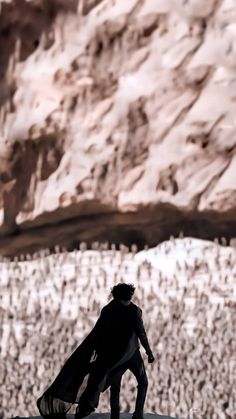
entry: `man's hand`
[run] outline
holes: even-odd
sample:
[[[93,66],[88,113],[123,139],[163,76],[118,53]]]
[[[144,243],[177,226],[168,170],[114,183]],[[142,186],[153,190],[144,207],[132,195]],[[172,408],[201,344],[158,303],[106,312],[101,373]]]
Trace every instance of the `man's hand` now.
[[[153,363],[155,359],[153,355],[154,354],[148,354],[148,363]]]

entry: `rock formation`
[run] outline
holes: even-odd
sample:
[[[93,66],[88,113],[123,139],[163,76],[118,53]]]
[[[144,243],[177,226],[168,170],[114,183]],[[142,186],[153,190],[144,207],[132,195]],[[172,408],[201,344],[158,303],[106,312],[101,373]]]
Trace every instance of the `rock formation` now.
[[[0,46],[1,52],[0,75],[0,254],[13,255],[59,244],[72,248],[82,241],[90,242],[96,240],[153,245],[182,231],[186,234],[208,239],[217,236],[234,237],[236,233],[236,176],[235,133],[236,90],[235,63],[236,52],[235,29],[236,6],[234,0],[158,0],[85,0],[27,0],[0,1]]]

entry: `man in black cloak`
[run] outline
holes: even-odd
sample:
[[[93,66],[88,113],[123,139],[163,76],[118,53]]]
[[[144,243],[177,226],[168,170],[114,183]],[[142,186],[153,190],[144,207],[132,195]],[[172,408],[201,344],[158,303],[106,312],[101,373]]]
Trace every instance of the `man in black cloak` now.
[[[137,379],[138,389],[133,419],[143,419],[143,411],[148,383],[144,363],[139,350],[139,339],[148,356],[148,362],[152,363],[154,359],[146,334],[142,319],[142,310],[131,301],[135,288],[132,284],[120,283],[112,288],[113,300],[101,309],[101,314],[94,327],[90,333],[68,359],[52,384],[36,402],[41,415],[45,418],[65,419],[66,413],[74,403],[78,403],[74,419],[80,419],[88,415],[98,407],[100,393],[105,391],[110,385],[110,397],[111,419],[119,419],[120,410],[119,401],[120,388],[122,376],[127,369],[131,370]],[[88,374],[88,380],[85,390],[79,394],[84,380]]]

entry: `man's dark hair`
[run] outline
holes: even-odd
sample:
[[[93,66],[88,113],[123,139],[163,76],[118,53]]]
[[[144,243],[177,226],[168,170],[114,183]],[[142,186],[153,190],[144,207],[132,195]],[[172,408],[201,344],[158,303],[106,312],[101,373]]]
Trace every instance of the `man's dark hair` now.
[[[116,285],[111,289],[111,293],[114,299],[117,300],[121,300],[126,301],[131,300],[135,290],[135,288],[133,284],[120,283]]]

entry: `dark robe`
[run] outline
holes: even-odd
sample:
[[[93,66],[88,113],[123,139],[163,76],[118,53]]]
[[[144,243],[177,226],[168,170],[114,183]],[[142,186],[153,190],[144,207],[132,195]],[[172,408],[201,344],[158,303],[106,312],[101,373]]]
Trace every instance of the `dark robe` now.
[[[145,344],[147,350],[149,350],[148,343],[145,341],[146,337],[141,335],[140,318],[142,311],[139,307],[132,302],[126,306],[117,300],[113,300],[101,309],[101,314],[94,327],[89,334],[67,360],[56,378],[50,386],[38,400],[37,405],[42,416],[46,416],[54,411],[68,411],[71,405],[79,402],[79,393],[85,378],[91,371],[95,362],[94,355],[105,357],[108,364],[107,370],[99,386],[99,391],[105,391],[109,386],[109,375],[112,370],[127,361],[139,346],[137,335],[143,340],[142,344]]]

